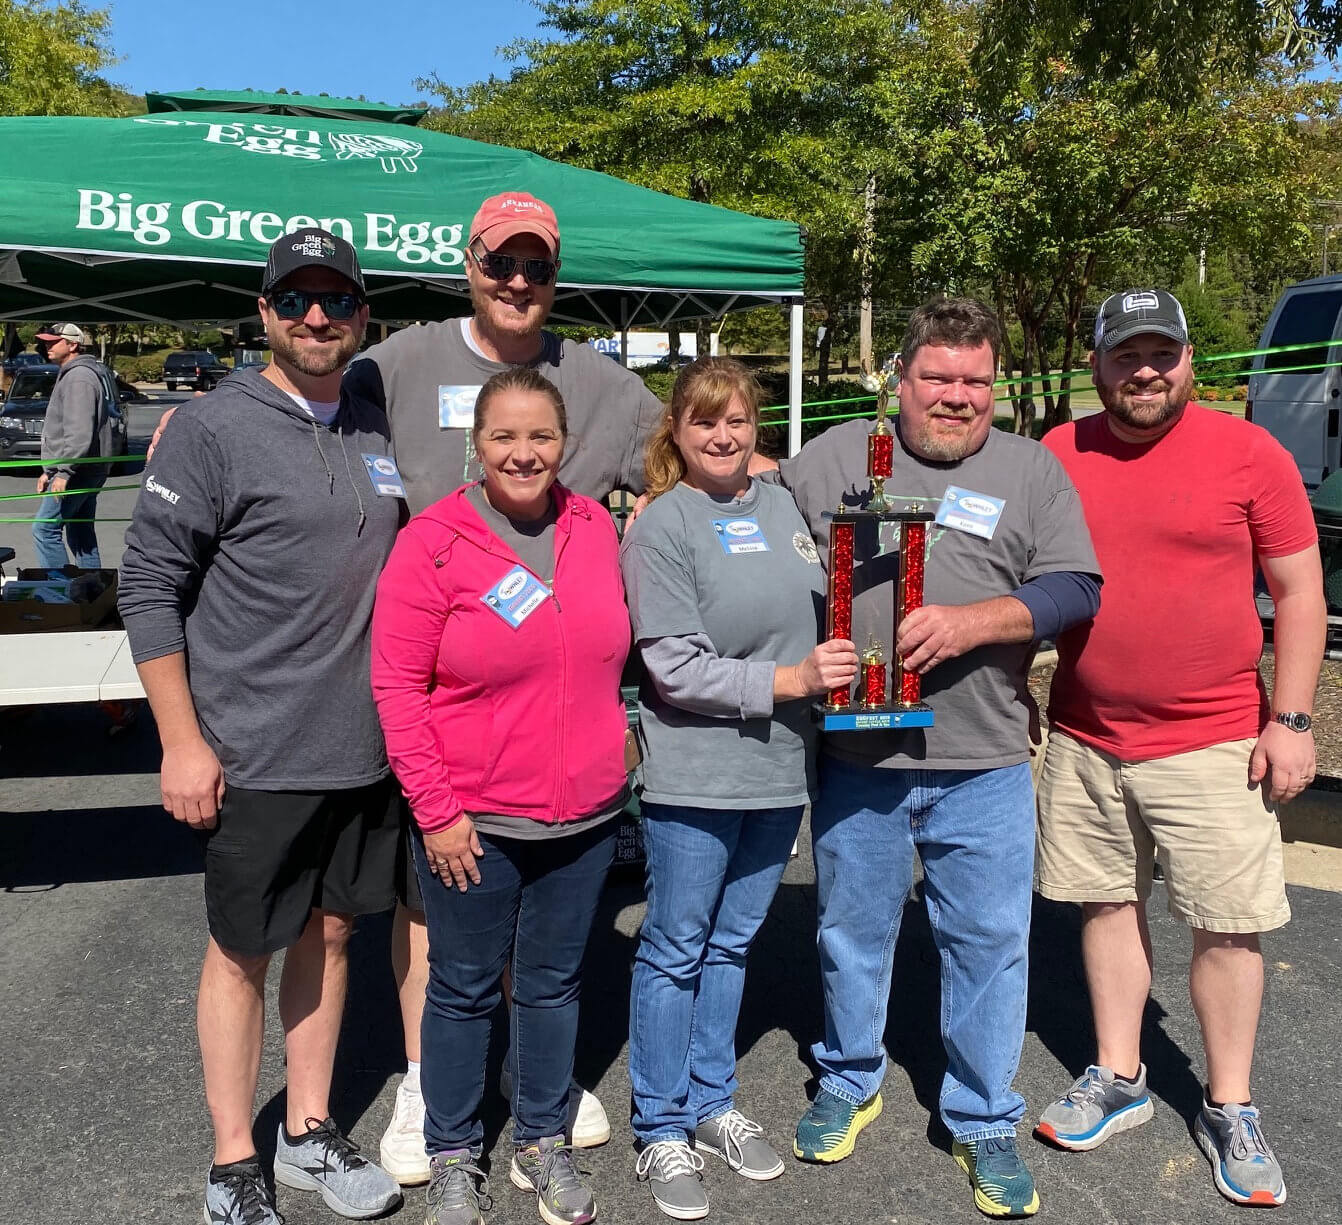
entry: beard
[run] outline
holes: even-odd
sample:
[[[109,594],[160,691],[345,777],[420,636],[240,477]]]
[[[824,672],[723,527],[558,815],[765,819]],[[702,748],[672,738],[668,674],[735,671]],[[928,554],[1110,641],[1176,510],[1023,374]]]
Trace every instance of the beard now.
[[[1129,382],[1109,383],[1096,379],[1096,389],[1105,410],[1121,423],[1135,430],[1151,430],[1166,424],[1179,415],[1187,405],[1192,393],[1194,381],[1191,369],[1175,381],[1163,379],[1141,384]],[[1150,390],[1164,391],[1162,396],[1150,402],[1139,402],[1134,399],[1135,392]]]
[[[268,338],[273,355],[283,359],[286,364],[311,377],[325,377],[344,367],[358,350],[363,338],[364,329],[356,324],[346,332],[330,331],[338,337],[336,343],[325,345],[320,350],[313,350],[297,344],[299,338],[314,336],[314,331],[305,325],[289,330],[276,329]]]
[[[936,419],[926,418],[921,426],[906,442],[910,449],[923,458],[939,462],[955,462],[963,459],[983,446],[983,439],[976,436],[975,432],[971,430],[952,436],[936,429]],[[973,421],[973,416],[961,420]]]
[[[471,280],[468,284],[473,311],[477,324],[488,332],[497,334],[501,332],[511,340],[520,340],[540,335],[549,311],[539,306],[536,298],[532,298],[525,315],[518,315],[505,305],[501,306],[499,299]]]

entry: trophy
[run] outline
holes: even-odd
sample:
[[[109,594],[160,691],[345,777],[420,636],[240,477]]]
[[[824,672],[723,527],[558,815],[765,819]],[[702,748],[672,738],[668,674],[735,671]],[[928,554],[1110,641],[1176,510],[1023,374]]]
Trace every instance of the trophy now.
[[[850,510],[843,508],[824,517],[831,523],[828,560],[827,639],[852,639],[854,547],[856,525],[863,521],[900,523],[900,560],[896,585],[891,643],[895,641],[904,616],[923,605],[926,532],[935,515],[914,505],[912,511],[893,512],[883,486],[892,475],[895,439],[887,421],[888,399],[895,375],[863,373],[863,386],[877,393],[877,424],[868,437],[867,466],[872,492],[865,509]],[[825,731],[891,729],[933,726],[934,718],[931,708],[921,701],[921,676],[905,668],[899,656],[894,661],[895,694],[887,694],[887,661],[883,645],[873,637],[860,655],[860,687],[856,697],[846,686],[830,691],[818,712]]]

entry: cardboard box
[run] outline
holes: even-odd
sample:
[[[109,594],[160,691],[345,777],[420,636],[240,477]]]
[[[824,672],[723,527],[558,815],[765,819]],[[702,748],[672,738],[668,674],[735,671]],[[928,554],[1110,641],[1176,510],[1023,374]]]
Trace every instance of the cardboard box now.
[[[117,570],[86,571],[74,566],[66,566],[61,573],[73,578],[86,573],[99,573],[108,583],[107,587],[93,602],[78,604],[46,604],[33,601],[0,602],[0,633],[53,632],[101,628],[110,620],[116,626],[117,578]],[[20,581],[39,581],[48,575],[48,569],[21,569],[14,576]]]

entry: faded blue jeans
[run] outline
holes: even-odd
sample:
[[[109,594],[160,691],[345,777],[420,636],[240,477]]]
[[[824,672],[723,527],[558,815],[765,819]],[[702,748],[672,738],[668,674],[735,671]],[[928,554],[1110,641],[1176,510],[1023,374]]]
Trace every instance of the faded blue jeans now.
[[[646,854],[647,908],[632,979],[629,1064],[633,1093],[633,1131],[640,1144],[692,1135],[698,1123],[732,1109],[737,1088],[735,1034],[744,987],[746,955],[775,895],[801,822],[802,807],[743,810],[704,809],[645,802],[642,806],[642,831]]]
[[[50,569],[61,568],[71,563],[66,550],[66,541],[74,558],[74,564],[84,569],[99,569],[101,565],[94,523],[98,493],[104,478],[89,479],[77,473],[69,481],[76,488],[90,488],[91,492],[69,496],[46,495],[39,504],[32,530],[38,567]],[[74,523],[70,520],[88,520]]]
[[[826,757],[821,762],[821,793],[811,815],[819,913],[818,946],[824,998],[825,1038],[812,1047],[823,1088],[848,1101],[865,1101],[880,1089],[888,1058],[883,1045],[895,947],[911,880],[915,845],[923,862],[927,913],[941,965],[940,1032],[949,1062],[940,1093],[940,1114],[951,1135],[962,1141],[1013,1134],[1026,1103],[1012,1087],[1024,1037],[1036,811],[1028,763],[980,771],[878,769],[852,765]]]

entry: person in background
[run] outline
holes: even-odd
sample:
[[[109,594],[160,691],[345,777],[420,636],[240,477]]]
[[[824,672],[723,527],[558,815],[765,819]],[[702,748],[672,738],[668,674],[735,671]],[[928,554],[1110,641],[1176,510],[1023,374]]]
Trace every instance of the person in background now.
[[[112,427],[96,359],[86,352],[90,338],[74,323],[55,323],[42,328],[35,336],[46,348],[46,360],[59,367],[46,412],[42,436],[42,472],[37,481],[37,492],[43,495],[32,529],[38,566],[57,569],[70,564],[67,541],[77,567],[97,570],[101,565],[95,527],[98,494],[108,475],[108,465],[78,462],[112,453]]]
[[[747,368],[729,358],[700,358],[679,373],[664,420],[645,459],[649,505],[626,535],[620,554],[635,636],[648,673],[640,694],[642,813],[648,905],[635,961],[630,1008],[630,1064],[638,1177],[647,1179],[656,1205],[675,1220],[701,1219],[710,1209],[700,1172],[705,1151],[748,1180],[763,1181],[781,1176],[785,1166],[758,1124],[736,1108],[735,1034],[749,949],[778,887],[807,803],[815,798],[817,731],[808,700],[855,679],[858,658],[851,641],[817,643],[825,583],[817,550],[789,492],[748,475],[757,436],[760,390]]]
[[[404,516],[400,488],[382,409],[340,390],[342,371],[361,340],[367,318],[362,275],[352,246],[314,226],[282,237],[271,247],[258,304],[273,356],[270,366],[232,376],[207,396],[184,404],[149,464],[125,544],[119,602],[131,649],[164,746],[161,785],[164,808],[204,837],[208,934],[196,1016],[216,1152],[205,1190],[205,1220],[226,1225],[281,1225],[253,1142],[252,1113],[262,1051],[266,975],[273,953],[285,950],[279,993],[287,1072],[285,1115],[279,1125],[273,1171],[277,1184],[318,1192],[333,1211],[350,1218],[374,1217],[401,1202],[398,1183],[360,1153],[331,1117],[330,1093],[347,983],[347,947],[356,917],[391,907],[401,834],[399,812],[369,684],[370,630],[376,581]]]
[[[477,1225],[488,1200],[480,1110],[491,1021],[511,959],[514,1150],[510,1181],[535,1195],[540,1216],[551,1225],[581,1225],[596,1216],[595,1198],[578,1171],[565,1135],[578,1020],[582,961],[628,792],[624,758],[626,719],[618,685],[630,642],[614,525],[605,507],[556,483],[569,431],[563,397],[538,371],[523,366],[488,378],[475,401],[472,441],[484,478],[447,496],[411,520],[398,539],[379,584],[373,631],[372,685],[390,756],[415,822],[413,848],[427,920],[429,980],[421,1030],[425,1144],[430,1171],[427,1225]]]
[[[1261,427],[1192,404],[1192,351],[1182,306],[1163,289],[1133,289],[1109,296],[1098,311],[1091,367],[1105,412],[1051,431],[1044,440],[1077,487],[1106,577],[1104,606],[1091,624],[1062,633],[1049,706],[1050,735],[1040,782],[1037,888],[1044,897],[1082,904],[1082,952],[1096,1029],[1096,1060],[1041,1117],[1036,1134],[1068,1150],[1089,1150],[1153,1115],[1140,1046],[1142,1019],[1151,984],[1152,954],[1145,913],[1155,859],[1163,866],[1170,912],[1193,930],[1189,990],[1204,1042],[1208,1076],[1194,1132],[1222,1195],[1236,1203],[1275,1207],[1287,1199],[1284,1177],[1251,1094],[1250,1079],[1264,984],[1260,935],[1289,921],[1277,808],[1309,785],[1316,769],[1311,713],[1325,643],[1326,609],[1314,518],[1292,456]],[[1257,670],[1264,639],[1253,596],[1254,567],[1261,568],[1276,606],[1274,683],[1270,700]]]

